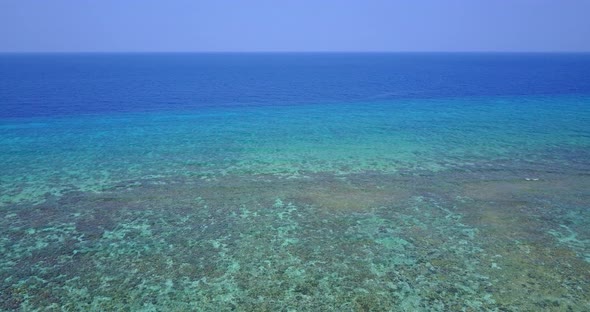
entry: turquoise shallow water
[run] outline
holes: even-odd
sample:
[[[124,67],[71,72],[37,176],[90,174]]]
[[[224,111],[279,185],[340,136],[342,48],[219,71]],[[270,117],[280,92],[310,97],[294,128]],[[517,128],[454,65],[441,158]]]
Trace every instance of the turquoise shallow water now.
[[[487,310],[584,309],[589,305],[590,219],[588,212],[590,177],[590,98],[579,96],[473,98],[271,107],[214,108],[192,111],[3,120],[0,130],[2,157],[2,237],[1,242],[2,308],[126,309],[269,310],[285,309],[336,310]]]
[[[0,76],[0,100],[5,109],[0,115],[0,310],[201,311],[585,311],[590,309],[590,90],[581,74],[589,63],[579,56],[341,56],[270,56],[163,56],[157,65],[153,56],[143,56],[135,63],[130,56],[43,56],[48,59],[19,56],[0,56],[0,66],[19,68]],[[124,100],[146,104],[118,107]],[[194,72],[204,72],[204,78],[189,79]],[[245,97],[239,105],[226,104]]]
[[[55,195],[71,190],[97,191],[119,182],[150,177],[188,176],[207,180],[230,174],[271,174],[284,177],[303,178],[308,173],[328,173],[340,175],[370,171],[390,173],[450,170],[485,167],[487,162],[510,160],[521,161],[523,166],[542,168],[545,163],[558,162],[565,168],[587,169],[585,159],[590,142],[588,135],[589,114],[587,97],[564,96],[560,97],[514,97],[429,100],[408,100],[396,102],[270,107],[225,108],[197,111],[52,118],[8,119],[0,126],[3,155],[2,169],[3,203],[40,199],[47,193]]]

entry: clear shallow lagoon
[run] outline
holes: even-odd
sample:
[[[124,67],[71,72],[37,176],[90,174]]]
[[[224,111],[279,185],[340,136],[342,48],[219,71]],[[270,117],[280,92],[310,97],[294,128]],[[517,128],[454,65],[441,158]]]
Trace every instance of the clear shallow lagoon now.
[[[590,54],[109,54],[0,55],[0,309],[6,309],[187,310],[332,310],[337,311],[562,310],[583,311],[590,307]]]

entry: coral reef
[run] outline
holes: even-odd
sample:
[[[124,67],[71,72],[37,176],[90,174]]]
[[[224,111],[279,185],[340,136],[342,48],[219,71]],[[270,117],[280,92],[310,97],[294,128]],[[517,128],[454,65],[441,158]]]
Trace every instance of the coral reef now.
[[[403,177],[398,175],[369,173],[334,177],[307,173],[308,179],[290,179],[282,177],[226,176],[213,181],[190,178],[137,180],[99,192],[75,192],[49,197],[45,202],[27,207],[12,205],[3,208],[0,272],[2,282],[1,309],[23,309],[146,310],[166,309],[212,311],[248,310],[403,311],[492,310],[582,310],[590,304],[588,289],[590,263],[585,258],[588,218],[566,228],[561,224],[566,218],[553,218],[572,207],[556,201],[555,184],[547,183],[532,192],[517,192],[516,197],[494,196],[495,202],[475,195],[494,191],[480,178],[482,173],[468,173],[464,171],[428,176]],[[327,186],[337,195],[331,202],[309,190]],[[577,181],[568,181],[581,189],[590,183],[587,177],[578,177]],[[509,180],[502,183],[527,184],[526,180]],[[497,186],[496,192],[519,189]],[[573,187],[564,197],[571,198],[577,190]],[[545,181],[557,180],[556,176],[544,175]],[[368,202],[378,194],[391,194]],[[451,176],[455,189],[448,189]],[[576,237],[571,227],[581,231]]]

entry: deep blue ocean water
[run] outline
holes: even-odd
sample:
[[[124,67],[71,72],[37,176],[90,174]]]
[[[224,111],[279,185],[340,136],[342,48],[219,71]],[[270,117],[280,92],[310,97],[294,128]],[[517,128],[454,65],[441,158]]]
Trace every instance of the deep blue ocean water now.
[[[288,53],[225,54],[0,54],[0,251],[0,309],[71,309],[124,310],[331,310],[338,311],[561,310],[585,311],[590,302],[590,54],[365,53]]]
[[[170,111],[225,106],[265,106],[386,101],[399,101],[403,99],[428,99],[474,97],[590,94],[590,64],[588,54],[522,54],[432,53],[360,54],[342,53],[306,54],[270,53],[228,54],[5,54],[0,57],[0,100],[3,105],[0,117],[23,117],[112,113],[119,112]]]

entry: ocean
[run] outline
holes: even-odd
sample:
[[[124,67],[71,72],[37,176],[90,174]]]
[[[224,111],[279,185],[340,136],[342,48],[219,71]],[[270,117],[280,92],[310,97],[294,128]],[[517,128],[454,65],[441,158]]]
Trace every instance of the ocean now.
[[[150,53],[89,54],[0,54],[0,310],[197,311],[583,311],[590,310],[590,54],[454,53]]]

